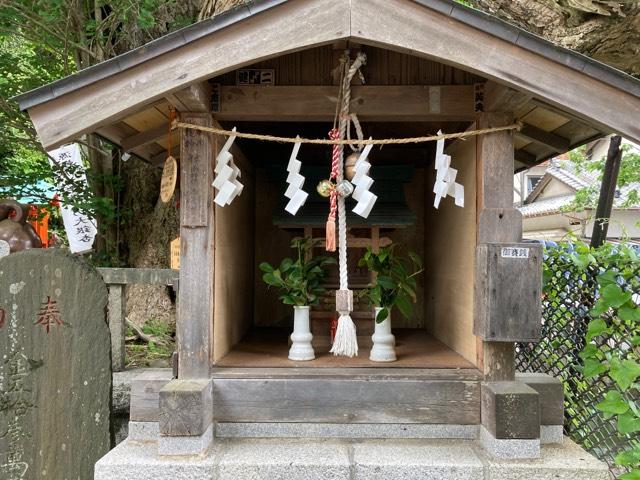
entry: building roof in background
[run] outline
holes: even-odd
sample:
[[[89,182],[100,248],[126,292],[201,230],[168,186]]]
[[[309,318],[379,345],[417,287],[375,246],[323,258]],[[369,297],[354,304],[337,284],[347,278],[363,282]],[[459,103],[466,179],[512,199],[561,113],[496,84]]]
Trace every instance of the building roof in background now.
[[[524,218],[528,218],[553,214],[560,212],[562,208],[570,204],[575,199],[575,194],[571,194],[567,195],[563,195],[540,200],[520,206],[519,209],[523,217]]]
[[[581,189],[600,186],[600,180],[589,172],[577,170],[574,164],[569,161],[552,160],[543,177],[529,195],[522,205],[518,207],[524,218],[541,216],[559,213],[575,199],[575,192]],[[617,191],[614,200],[614,208],[622,208],[631,209],[640,208],[640,204],[624,205],[629,197],[629,193],[634,190],[640,190],[640,183],[625,186]],[[544,198],[539,198],[547,186],[554,180],[561,182],[572,189],[574,193]]]

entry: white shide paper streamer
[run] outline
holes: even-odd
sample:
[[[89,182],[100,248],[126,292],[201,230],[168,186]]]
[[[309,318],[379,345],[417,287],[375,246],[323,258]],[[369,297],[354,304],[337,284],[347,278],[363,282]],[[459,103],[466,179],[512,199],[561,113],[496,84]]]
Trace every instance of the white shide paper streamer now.
[[[451,157],[443,153],[445,140],[443,139],[437,141],[435,161],[436,179],[433,190],[435,194],[434,207],[438,208],[441,200],[447,196],[454,197],[456,206],[464,207],[464,187],[455,181],[457,176],[457,170],[450,167],[451,161]],[[438,131],[439,136],[442,132]]]
[[[297,158],[301,143],[296,141],[293,148],[287,168],[288,175],[287,180],[288,187],[284,195],[290,199],[285,208],[286,211],[292,215],[296,215],[297,211],[305,204],[309,194],[302,190],[306,178],[300,174],[300,171],[302,163]]]
[[[368,157],[373,145],[367,145],[363,150],[354,167],[355,173],[352,182],[355,186],[352,196],[357,202],[356,206],[354,207],[353,212],[362,217],[367,218],[369,215],[378,197],[369,191],[374,181],[368,175],[371,165],[368,161]]]
[[[212,184],[218,191],[216,196],[214,202],[221,207],[228,205],[238,196],[242,193],[243,186],[238,180],[241,176],[241,171],[235,164],[230,149],[236,137],[235,135],[231,135],[217,156],[215,170],[216,176]],[[236,132],[235,126],[232,131]]]

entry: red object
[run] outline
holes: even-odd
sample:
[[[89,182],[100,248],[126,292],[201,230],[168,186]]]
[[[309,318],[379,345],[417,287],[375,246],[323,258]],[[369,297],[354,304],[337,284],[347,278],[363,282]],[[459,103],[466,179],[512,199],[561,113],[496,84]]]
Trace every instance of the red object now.
[[[338,193],[335,187],[331,192],[330,197],[330,210],[326,226],[326,250],[332,252],[336,250],[335,233],[335,226],[337,206],[337,197]],[[332,152],[332,169],[329,179],[333,180],[337,179],[339,169],[340,155],[340,145],[334,144]],[[334,128],[329,133],[329,138],[335,140],[341,138],[338,129]]]
[[[333,344],[335,337],[337,329],[338,324],[338,320],[336,317],[332,317],[330,321],[330,333],[331,343]]]
[[[48,228],[49,214],[46,210],[42,208],[38,212],[38,208],[30,204],[28,215],[29,222],[33,227],[36,233],[40,239],[42,243],[42,248],[47,248],[49,245],[49,235]]]

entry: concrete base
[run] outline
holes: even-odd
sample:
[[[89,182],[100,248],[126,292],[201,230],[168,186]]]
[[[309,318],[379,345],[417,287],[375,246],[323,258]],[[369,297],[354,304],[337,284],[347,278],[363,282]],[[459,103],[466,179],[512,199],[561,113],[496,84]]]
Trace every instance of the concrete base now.
[[[202,456],[207,454],[213,443],[213,426],[211,423],[202,435],[183,436],[168,436],[160,435],[158,439],[158,451],[159,455],[168,456]]]
[[[503,459],[532,459],[540,457],[540,439],[496,439],[484,426],[480,426],[480,432],[479,441],[482,447],[493,457]]]
[[[158,443],[125,441],[98,462],[95,469],[95,480],[256,480],[280,479],[295,480],[379,480],[391,478],[401,480],[435,479],[439,480],[490,479],[513,480],[525,478],[540,480],[608,480],[607,466],[598,461],[567,439],[563,445],[541,446],[540,458],[531,460],[507,460],[492,458],[473,440],[359,440],[339,439],[323,440],[301,439],[217,439],[207,456],[174,458],[158,456]]]
[[[142,422],[130,421],[128,427],[128,439],[135,441],[158,441],[159,435],[159,426],[158,422]]]
[[[540,428],[540,444],[561,444],[564,438],[563,425],[542,425]]]
[[[215,438],[339,438],[354,439],[358,438],[367,439],[474,439],[478,437],[479,427],[475,425],[407,424],[346,424],[324,423],[216,423]]]

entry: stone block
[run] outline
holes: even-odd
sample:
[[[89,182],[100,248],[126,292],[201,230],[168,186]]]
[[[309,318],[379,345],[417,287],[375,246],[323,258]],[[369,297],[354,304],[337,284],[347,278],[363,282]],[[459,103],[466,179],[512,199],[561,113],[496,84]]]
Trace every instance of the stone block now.
[[[203,457],[166,457],[158,455],[156,443],[150,442],[138,442],[124,441],[96,463],[94,480],[213,480],[217,478],[215,463],[218,461],[214,451]]]
[[[539,457],[522,460],[497,458],[476,447],[476,440],[313,440],[301,438],[297,439],[221,439],[203,456],[159,456],[156,442],[125,442],[112,450],[96,464],[95,480],[255,480],[259,479],[314,480],[379,480],[383,479],[404,480],[430,479],[435,480],[488,479],[513,480],[531,479],[540,480],[609,480],[607,467],[567,439],[563,445],[541,446]],[[501,446],[533,445],[535,440],[504,440],[499,442]]]
[[[541,425],[563,425],[564,421],[564,393],[561,381],[547,374],[541,373],[516,373],[516,380],[527,385],[539,393],[540,417]]]
[[[130,421],[128,425],[128,440],[135,441],[157,441],[159,437],[159,426],[158,422],[144,422]]]
[[[206,454],[209,450],[213,442],[213,424],[210,424],[202,435],[180,436],[170,436],[160,435],[158,439],[158,454],[161,456],[201,456]]]
[[[235,439],[231,441],[223,441],[221,447],[222,452],[220,458],[218,480],[247,480],[270,479],[303,480],[351,480],[351,464],[349,456],[348,445],[335,441],[291,440],[280,440]]]
[[[447,479],[466,480],[474,480],[483,478],[484,467],[474,450],[472,444],[446,440],[421,442],[393,440],[389,441],[381,440],[373,442],[367,441],[353,446],[353,460],[356,479],[377,480],[395,479],[400,480],[419,480],[426,479],[443,480]]]
[[[131,381],[130,416],[130,420],[136,422],[159,422],[159,399],[160,391],[173,377],[171,369],[157,369],[155,370],[145,370],[134,377]]]
[[[522,459],[529,459],[538,458],[540,454],[540,439],[498,439],[483,426],[481,426],[479,439],[480,443],[486,452],[493,457],[507,460]]]
[[[516,462],[509,460],[490,458],[486,459],[487,476],[485,478],[505,480],[520,480],[524,479],[547,480],[610,480],[611,476],[606,464],[597,460],[570,440],[566,439],[562,445],[549,445],[541,447],[539,458]]]
[[[539,439],[540,431],[539,396],[535,390],[521,382],[508,382],[483,382],[481,389],[481,423],[495,439]]]
[[[563,425],[541,425],[540,430],[540,442],[542,445],[553,444],[562,444],[564,440],[564,436]]]
[[[172,380],[161,389],[159,395],[159,403],[160,409],[159,420],[160,434],[164,436],[200,436],[204,434],[212,423],[213,406],[212,401],[212,382],[208,380]]]
[[[478,425],[421,424],[378,423],[354,424],[323,423],[273,422],[264,423],[250,422],[216,422],[215,431],[216,438],[330,438],[357,439],[476,439],[478,435]]]

